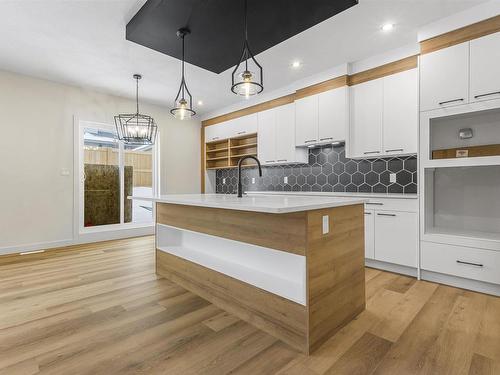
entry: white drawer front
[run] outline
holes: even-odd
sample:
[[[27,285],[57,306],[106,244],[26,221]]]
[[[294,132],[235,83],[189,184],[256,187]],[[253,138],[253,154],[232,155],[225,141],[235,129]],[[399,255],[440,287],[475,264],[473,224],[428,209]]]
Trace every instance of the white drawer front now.
[[[368,202],[365,205],[366,209],[383,210],[399,211],[410,212],[418,212],[418,199],[408,199],[386,198],[370,198]]]
[[[500,252],[488,250],[484,250],[466,247],[457,246],[427,242],[421,241],[421,265],[422,269],[485,282],[500,284]]]

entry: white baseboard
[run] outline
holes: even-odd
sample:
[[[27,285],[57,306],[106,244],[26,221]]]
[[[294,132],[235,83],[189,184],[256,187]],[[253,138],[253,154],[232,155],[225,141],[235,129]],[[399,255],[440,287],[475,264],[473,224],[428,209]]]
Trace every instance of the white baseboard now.
[[[458,288],[470,290],[491,295],[500,296],[500,285],[496,284],[488,283],[470,279],[467,279],[450,275],[443,274],[430,271],[421,270],[421,279],[447,285],[453,286]]]
[[[0,255],[14,254],[48,249],[68,246],[80,244],[105,241],[109,240],[120,239],[150,235],[154,235],[154,225],[149,226],[145,226],[134,228],[127,228],[108,231],[103,231],[80,234],[77,238],[27,244],[3,247],[0,247]]]
[[[22,252],[28,252],[48,249],[53,248],[68,246],[74,244],[73,239],[64,239],[66,240],[51,241],[19,245],[3,247],[0,247],[0,255],[14,254]]]
[[[406,275],[414,277],[417,277],[417,270],[416,268],[399,265],[380,261],[371,259],[365,258],[365,265],[368,267],[380,269],[387,271]]]

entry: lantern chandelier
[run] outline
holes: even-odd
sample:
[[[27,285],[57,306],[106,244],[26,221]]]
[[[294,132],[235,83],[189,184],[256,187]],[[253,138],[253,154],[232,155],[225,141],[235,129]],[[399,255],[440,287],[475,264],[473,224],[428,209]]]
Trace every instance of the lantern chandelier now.
[[[258,94],[262,92],[264,88],[263,85],[263,70],[261,65],[256,60],[251,52],[248,42],[247,13],[247,0],[244,0],[244,37],[245,39],[241,56],[239,61],[232,73],[232,82],[231,91],[235,94],[243,96],[248,99],[250,96]],[[251,71],[249,68],[249,59],[255,65],[256,71]],[[241,69],[239,67],[243,65]]]
[[[114,117],[118,138],[128,144],[145,145],[151,145],[155,143],[157,131],[157,126],[154,120],[150,115],[139,114],[138,86],[138,82],[143,77],[139,74],[134,74],[133,77],[136,81],[136,114],[120,114]]]
[[[190,30],[187,28],[182,28],[177,31],[177,36],[182,39],[182,74],[181,83],[176,97],[174,103],[174,108],[170,110],[171,114],[176,118],[182,120],[189,119],[196,114],[192,107],[192,96],[186,84],[184,71],[185,72],[184,66],[185,64],[185,44],[184,40],[186,35],[190,33]],[[185,98],[187,93],[187,99]]]

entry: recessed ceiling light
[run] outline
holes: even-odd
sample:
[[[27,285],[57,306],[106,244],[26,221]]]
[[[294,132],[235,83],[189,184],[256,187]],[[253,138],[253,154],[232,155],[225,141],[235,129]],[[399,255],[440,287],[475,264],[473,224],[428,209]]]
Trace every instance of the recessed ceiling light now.
[[[382,31],[389,31],[393,30],[393,29],[395,25],[392,23],[387,23],[381,26]]]
[[[302,65],[300,61],[295,61],[293,62],[292,62],[291,66],[296,69],[300,67],[302,66],[300,65]]]
[[[202,100],[198,100],[197,104],[201,106],[203,105],[203,101]]]

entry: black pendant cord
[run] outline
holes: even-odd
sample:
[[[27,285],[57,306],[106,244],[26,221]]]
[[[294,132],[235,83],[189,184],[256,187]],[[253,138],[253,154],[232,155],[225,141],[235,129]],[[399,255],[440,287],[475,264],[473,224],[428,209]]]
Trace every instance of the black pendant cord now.
[[[136,114],[139,114],[139,109],[138,92],[138,83],[139,79],[140,78],[136,77]]]
[[[247,0],[244,0],[244,25],[245,45],[245,70],[248,71],[248,38],[247,19]]]
[[[185,54],[185,34],[183,34],[182,37],[182,79],[181,83],[182,91],[182,99],[184,99],[185,92],[184,91],[185,80],[184,76],[185,68],[184,70]]]

